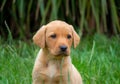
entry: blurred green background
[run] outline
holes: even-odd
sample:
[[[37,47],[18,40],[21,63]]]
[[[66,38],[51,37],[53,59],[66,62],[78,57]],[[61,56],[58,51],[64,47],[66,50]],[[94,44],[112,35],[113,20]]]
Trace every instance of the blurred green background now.
[[[31,38],[36,31],[44,24],[46,24],[51,21],[57,19],[65,21],[68,23],[73,25],[76,30],[78,30],[79,33],[80,31],[80,35],[92,35],[96,33],[96,32],[110,36],[114,35],[118,35],[120,32],[120,0],[0,0],[0,34],[3,38],[7,38],[8,37],[8,33],[11,32],[13,38],[22,39],[31,39]]]

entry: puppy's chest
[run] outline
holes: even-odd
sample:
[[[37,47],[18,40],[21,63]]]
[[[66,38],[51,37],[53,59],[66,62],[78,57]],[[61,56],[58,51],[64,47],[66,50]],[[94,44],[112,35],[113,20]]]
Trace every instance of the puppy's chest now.
[[[38,74],[38,77],[42,80],[39,80],[45,84],[68,84],[66,80],[68,80],[68,74],[69,70],[67,69],[70,69],[66,66],[60,65],[63,63],[59,62],[55,62],[57,61],[53,62],[48,62],[50,63],[46,64],[46,66],[44,65],[43,67],[42,65]]]
[[[59,70],[58,67],[54,64],[49,64],[46,70],[47,70],[46,74],[51,78],[52,78],[59,74]]]
[[[62,69],[59,67],[61,67],[60,64],[48,63],[50,64],[48,64],[43,68],[42,68],[41,72],[41,76],[44,76],[46,78],[53,79],[57,77],[58,78],[60,78],[61,77],[63,73],[62,74]]]

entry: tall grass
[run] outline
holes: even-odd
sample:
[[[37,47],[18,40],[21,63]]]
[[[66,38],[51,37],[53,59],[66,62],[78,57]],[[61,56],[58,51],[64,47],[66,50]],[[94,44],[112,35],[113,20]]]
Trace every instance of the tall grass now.
[[[34,0],[36,1],[31,0],[27,1],[23,0],[9,0],[11,1],[6,0],[2,0],[0,6],[0,21],[1,25],[0,28],[0,32],[2,36],[6,36],[8,32],[6,32],[5,26],[4,22],[6,21],[10,27],[10,29],[14,38],[18,38],[18,37],[22,39],[25,38],[27,39],[31,37],[33,32],[35,31],[42,25],[46,24],[47,23],[50,21],[57,19],[63,20],[75,26],[75,29],[79,30],[81,33],[86,34],[92,34],[96,32],[99,33],[108,33],[111,35],[120,33],[120,19],[119,12],[120,8],[119,4],[119,0]]]
[[[33,65],[34,55],[35,57],[35,53],[36,49],[35,51],[34,48],[32,45],[30,46],[27,44],[20,41],[13,43],[9,45],[8,43],[4,43],[3,45],[3,42],[1,47],[0,45],[0,51],[1,49],[0,54],[0,84],[31,84],[31,74]]]
[[[120,82],[120,56],[120,51],[119,53],[120,47],[120,39],[113,37],[108,39],[107,37],[97,34],[96,35],[82,39],[80,45],[75,49],[72,48],[71,56],[72,60],[73,63],[81,74],[84,84],[119,84]],[[31,75],[34,62],[34,61],[39,50],[39,47],[36,46],[32,43],[26,43],[22,41],[18,40],[14,40],[4,41],[1,37],[0,39],[0,84],[31,84],[32,82],[32,77]]]
[[[82,41],[77,49],[77,50],[72,49],[72,59],[73,63],[78,69],[82,75],[84,83],[85,84],[119,84],[120,82],[119,75],[120,77],[120,70],[119,72],[120,66],[120,51],[119,53],[120,46],[119,48],[120,44],[119,43],[120,39],[113,37],[109,39],[104,36],[102,36],[98,34],[95,35],[95,36],[84,39]]]

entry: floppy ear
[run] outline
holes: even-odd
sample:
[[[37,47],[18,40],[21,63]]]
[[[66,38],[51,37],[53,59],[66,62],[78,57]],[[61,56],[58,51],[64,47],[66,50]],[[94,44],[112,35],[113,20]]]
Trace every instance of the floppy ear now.
[[[74,48],[76,48],[80,41],[80,37],[79,36],[75,31],[72,25],[69,26],[72,28],[73,34],[73,38]]]
[[[42,26],[33,37],[33,40],[35,44],[42,48],[46,47],[45,46],[45,35],[46,27],[44,26]]]

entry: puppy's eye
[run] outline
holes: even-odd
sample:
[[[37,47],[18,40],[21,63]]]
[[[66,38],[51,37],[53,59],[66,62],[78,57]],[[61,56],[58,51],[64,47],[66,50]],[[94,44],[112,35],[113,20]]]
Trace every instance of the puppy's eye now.
[[[55,39],[56,38],[56,34],[54,34],[50,36],[51,38]]]
[[[67,37],[69,39],[71,39],[71,35],[68,34]]]

